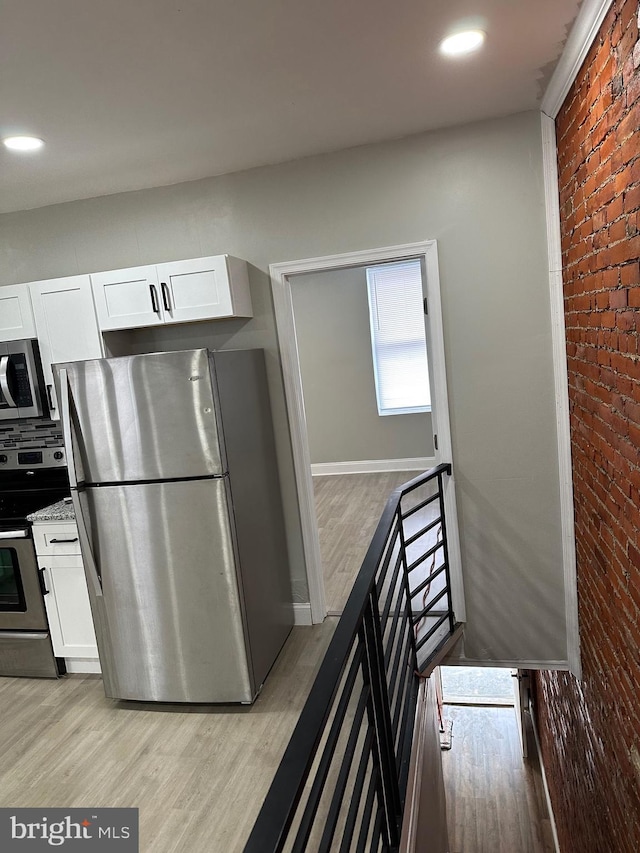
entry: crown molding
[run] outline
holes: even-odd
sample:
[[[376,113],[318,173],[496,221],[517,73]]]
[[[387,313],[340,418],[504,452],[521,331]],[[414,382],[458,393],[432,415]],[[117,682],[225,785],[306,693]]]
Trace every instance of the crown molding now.
[[[541,111],[553,119],[556,118],[569,90],[575,79],[585,58],[612,3],[612,0],[584,0],[569,34],[564,48],[542,100]]]

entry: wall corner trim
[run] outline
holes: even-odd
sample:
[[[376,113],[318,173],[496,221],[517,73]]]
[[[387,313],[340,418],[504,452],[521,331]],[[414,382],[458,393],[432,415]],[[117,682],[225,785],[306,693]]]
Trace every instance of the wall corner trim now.
[[[572,27],[559,60],[545,92],[541,104],[541,111],[552,119],[556,118],[569,90],[575,79],[586,56],[611,5],[612,0],[584,0]]]
[[[561,523],[566,617],[567,651],[570,670],[577,678],[581,677],[578,612],[575,533],[568,384],[568,375],[564,313],[559,196],[555,120],[542,112],[541,121],[544,183],[547,235],[553,364],[555,393]]]

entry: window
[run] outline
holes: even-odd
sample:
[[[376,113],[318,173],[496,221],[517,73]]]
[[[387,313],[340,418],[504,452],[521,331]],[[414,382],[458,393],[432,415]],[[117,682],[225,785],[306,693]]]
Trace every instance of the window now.
[[[423,305],[421,265],[419,259],[378,265],[366,269],[375,383],[379,416],[430,411],[431,405]]]

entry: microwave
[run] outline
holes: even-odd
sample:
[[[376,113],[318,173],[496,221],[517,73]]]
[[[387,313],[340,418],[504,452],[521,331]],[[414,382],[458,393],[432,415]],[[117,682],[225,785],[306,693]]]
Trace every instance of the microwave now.
[[[9,342],[0,342],[0,420],[24,418],[45,417],[49,415],[47,407],[43,374],[37,340],[21,340]]]

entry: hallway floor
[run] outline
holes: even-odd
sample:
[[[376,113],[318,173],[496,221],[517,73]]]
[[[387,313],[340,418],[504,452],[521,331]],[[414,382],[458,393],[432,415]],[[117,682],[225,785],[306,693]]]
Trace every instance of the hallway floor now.
[[[554,853],[551,827],[547,811],[541,774],[536,755],[531,725],[528,719],[529,760],[522,757],[515,712],[512,707],[451,706],[444,704],[444,718],[453,721],[452,750],[442,752],[450,846],[451,853]]]
[[[61,680],[0,678],[0,716],[2,720],[0,780],[0,807],[139,807],[141,853],[241,853],[303,705],[338,619],[329,619],[314,628],[294,628],[254,706],[168,706],[106,700],[99,676],[69,676]]]
[[[383,473],[350,474],[314,477],[313,480],[327,608],[330,614],[341,613],[343,609],[391,491],[419,475],[420,471],[395,471]]]

